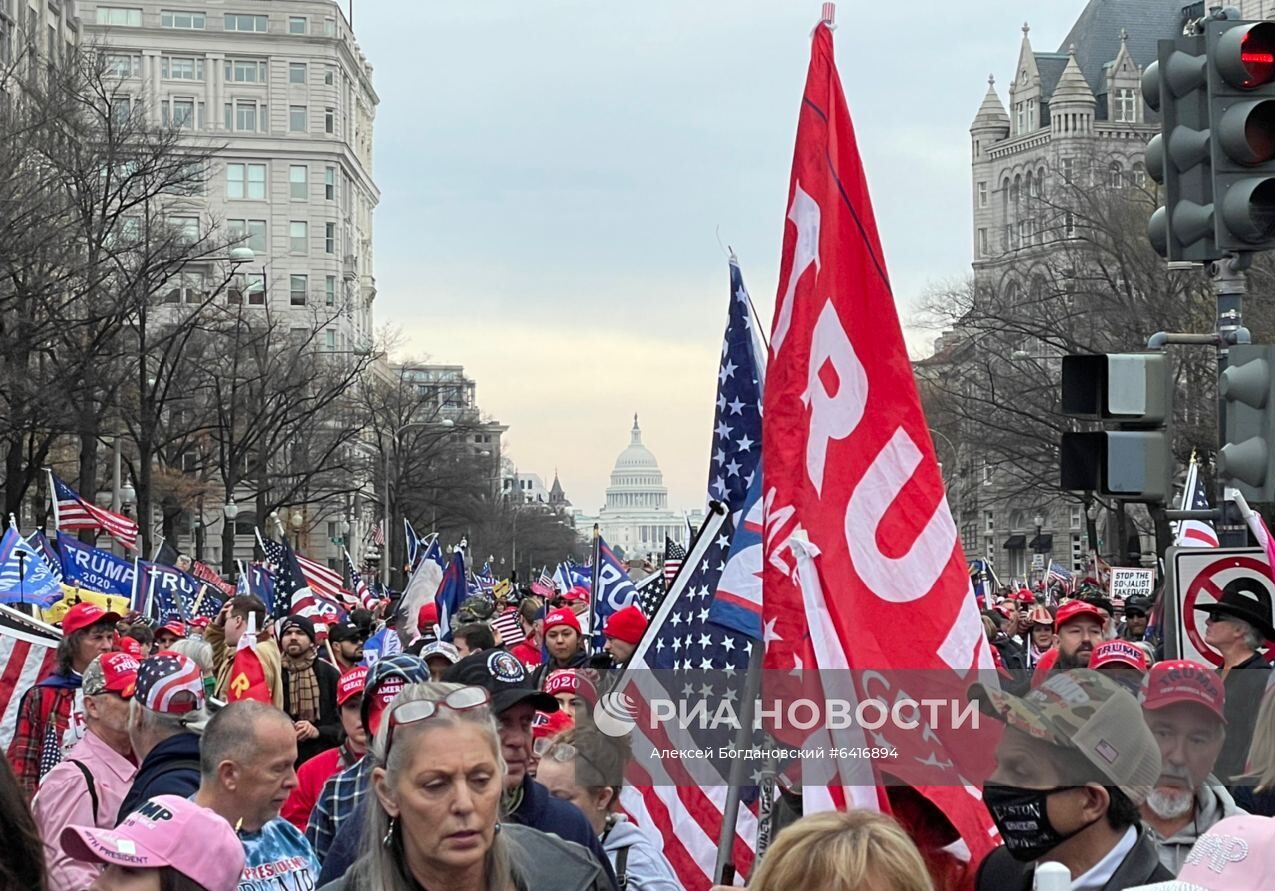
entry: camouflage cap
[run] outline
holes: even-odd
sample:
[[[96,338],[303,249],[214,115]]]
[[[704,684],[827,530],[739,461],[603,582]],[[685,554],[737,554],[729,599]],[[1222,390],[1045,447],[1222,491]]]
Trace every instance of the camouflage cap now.
[[[991,685],[976,684],[970,688],[970,696],[979,703],[982,710],[1020,731],[1045,743],[1076,750],[1136,804],[1143,803],[1160,774],[1161,756],[1156,740],[1144,721],[1139,704],[1133,695],[1110,678],[1088,668],[1052,673],[1040,687],[1021,697],[1010,695]]]
[[[472,623],[485,623],[494,615],[494,602],[481,595],[473,595],[464,600],[460,605],[453,620],[453,626]]]

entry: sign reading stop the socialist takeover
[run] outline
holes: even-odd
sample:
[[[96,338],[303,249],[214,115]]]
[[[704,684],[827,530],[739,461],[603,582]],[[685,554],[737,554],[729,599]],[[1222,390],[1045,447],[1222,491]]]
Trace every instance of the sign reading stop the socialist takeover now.
[[[1205,642],[1207,614],[1197,610],[1197,606],[1218,602],[1225,585],[1241,576],[1257,579],[1275,598],[1275,583],[1271,579],[1269,563],[1262,548],[1169,548],[1167,562],[1172,582],[1168,589],[1174,594],[1165,603],[1165,658],[1184,658],[1219,667],[1224,663],[1221,654]]]

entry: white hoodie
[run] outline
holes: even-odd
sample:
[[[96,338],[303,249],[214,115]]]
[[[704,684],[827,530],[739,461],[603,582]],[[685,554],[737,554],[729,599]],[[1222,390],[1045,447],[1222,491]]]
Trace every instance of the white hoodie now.
[[[634,891],[684,891],[668,862],[660,851],[640,829],[625,821],[624,815],[612,815],[613,826],[600,838],[604,849],[617,875],[621,878],[617,860],[620,849],[628,847],[628,853],[624,871],[627,876],[627,889]],[[622,883],[622,891],[626,886]]]

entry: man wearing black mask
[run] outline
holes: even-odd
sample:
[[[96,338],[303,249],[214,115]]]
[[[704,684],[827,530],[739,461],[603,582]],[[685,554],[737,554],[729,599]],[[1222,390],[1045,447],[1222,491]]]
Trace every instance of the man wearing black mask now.
[[[1160,774],[1161,756],[1157,742],[1143,720],[1139,704],[1129,692],[1098,672],[1081,669],[1053,673],[1040,687],[1021,699],[980,683],[970,690],[984,711],[1007,724],[996,754],[997,768],[984,786],[983,800],[1005,843],[980,863],[975,882],[976,891],[1031,891],[1038,862],[1059,862],[1071,872],[1073,888],[1088,891],[1116,891],[1174,878],[1159,861],[1156,844],[1141,826],[1139,808]]]

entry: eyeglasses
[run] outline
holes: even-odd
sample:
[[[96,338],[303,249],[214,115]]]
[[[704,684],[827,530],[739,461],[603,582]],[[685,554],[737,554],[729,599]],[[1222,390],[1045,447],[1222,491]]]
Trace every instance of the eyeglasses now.
[[[577,758],[579,754],[578,750],[574,745],[567,743],[557,743],[552,737],[545,737],[534,741],[533,750],[538,757],[543,757],[553,746],[552,757],[555,762],[565,763]]]
[[[466,686],[451,692],[439,700],[416,700],[404,703],[394,708],[389,715],[386,743],[386,754],[387,758],[391,746],[395,729],[399,726],[424,721],[437,715],[442,707],[458,712],[488,706],[492,702],[488,689],[474,686]]]

